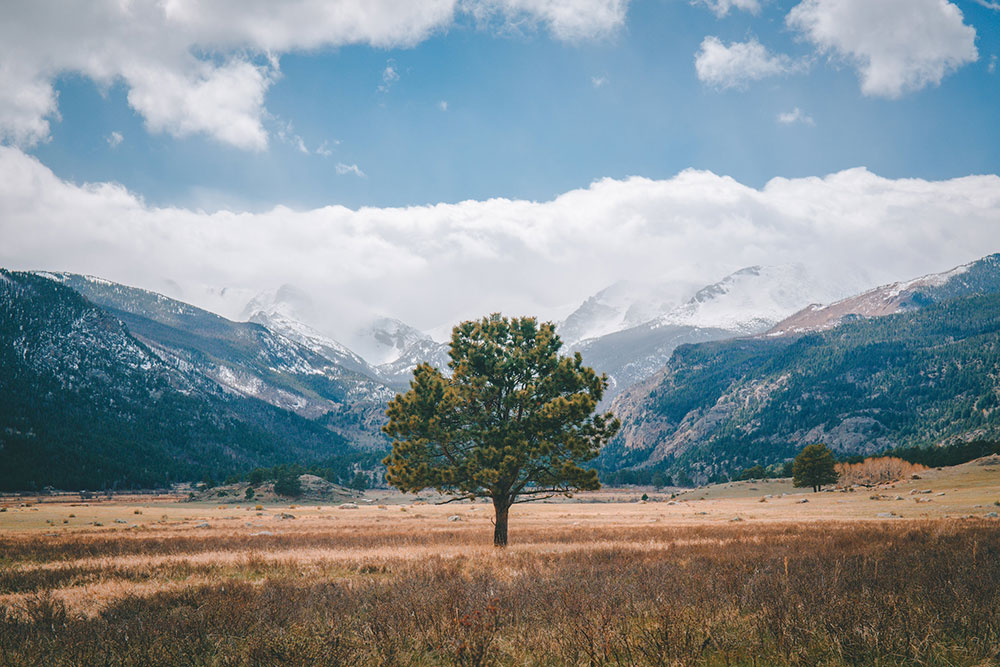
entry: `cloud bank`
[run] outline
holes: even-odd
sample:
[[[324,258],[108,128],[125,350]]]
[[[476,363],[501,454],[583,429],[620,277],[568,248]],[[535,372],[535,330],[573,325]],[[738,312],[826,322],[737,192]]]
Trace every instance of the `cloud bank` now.
[[[197,286],[225,287],[244,300],[230,303],[226,315],[237,315],[250,294],[289,283],[308,293],[327,320],[321,323],[330,332],[350,331],[371,313],[390,314],[429,331],[493,311],[559,318],[592,293],[619,279],[709,283],[745,265],[802,262],[819,275],[841,279],[846,291],[939,270],[1000,250],[1000,178],[992,174],[941,181],[885,179],[859,167],[820,178],[774,179],[759,190],[707,171],[687,170],[670,179],[605,179],[545,202],[499,199],[399,208],[348,208],[337,206],[298,211],[280,206],[262,213],[157,208],[115,183],[75,184],[61,180],[34,158],[13,147],[0,147],[0,265],[10,268],[78,271],[177,295],[198,304],[226,311]],[[166,288],[175,283],[186,287],[183,295]]]
[[[83,75],[106,87],[121,81],[128,89],[128,104],[144,118],[148,130],[182,137],[198,133],[243,150],[264,150],[268,143],[265,100],[268,89],[280,76],[280,54],[361,44],[384,48],[412,46],[453,25],[463,14],[501,28],[507,24],[545,28],[560,40],[592,39],[613,32],[624,23],[628,0],[339,0],[333,3],[326,0],[179,0],[122,2],[118,0],[36,0],[6,4],[0,27],[0,140],[27,147],[49,138],[51,120],[59,116],[53,81],[67,72]]]

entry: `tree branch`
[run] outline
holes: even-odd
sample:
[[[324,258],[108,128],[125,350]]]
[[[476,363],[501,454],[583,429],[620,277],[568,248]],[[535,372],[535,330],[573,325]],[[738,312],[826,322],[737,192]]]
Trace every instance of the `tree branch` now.
[[[535,497],[524,499],[515,500],[510,504],[520,504],[524,503],[540,501],[548,499],[568,492],[553,492],[548,495],[539,497]]]
[[[454,497],[450,499],[444,501],[436,502],[435,505],[442,505],[463,500],[475,500],[478,496],[474,494],[469,494],[467,495]]]

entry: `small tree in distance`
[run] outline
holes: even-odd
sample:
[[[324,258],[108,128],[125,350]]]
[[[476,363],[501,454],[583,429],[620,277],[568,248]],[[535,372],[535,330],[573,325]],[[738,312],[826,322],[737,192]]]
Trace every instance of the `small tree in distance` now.
[[[595,457],[620,426],[611,413],[593,414],[607,386],[607,378],[582,365],[579,353],[570,358],[557,354],[562,344],[552,323],[540,323],[530,317],[508,319],[495,314],[481,320],[464,322],[453,329],[450,351],[451,378],[425,363],[416,367],[409,392],[395,397],[386,411],[390,421],[383,429],[393,440],[392,452],[385,460],[388,482],[406,493],[432,488],[457,500],[490,497],[495,509],[494,545],[506,546],[509,508],[514,504],[600,487],[597,472],[580,466]]]
[[[836,463],[832,453],[824,444],[807,445],[800,454],[794,459],[792,473],[794,487],[811,487],[815,492],[819,492],[822,486],[828,484],[834,484],[838,481],[839,477],[835,467]]]

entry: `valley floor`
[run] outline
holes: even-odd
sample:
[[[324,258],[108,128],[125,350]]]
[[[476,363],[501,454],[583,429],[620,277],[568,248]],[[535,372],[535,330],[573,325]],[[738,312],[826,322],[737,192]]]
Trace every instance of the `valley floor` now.
[[[516,506],[511,517],[511,547],[501,552],[490,546],[492,506],[483,504],[432,505],[374,491],[356,510],[330,506],[215,506],[149,497],[97,502],[31,502],[7,497],[0,518],[0,664],[518,664],[918,664],[981,665],[1000,663],[1000,521],[992,517],[1000,500],[1000,466],[973,463],[928,473],[890,488],[814,494],[791,489],[787,482],[747,482],[690,491],[675,498],[656,493],[644,504],[635,490],[607,490],[570,502]]]

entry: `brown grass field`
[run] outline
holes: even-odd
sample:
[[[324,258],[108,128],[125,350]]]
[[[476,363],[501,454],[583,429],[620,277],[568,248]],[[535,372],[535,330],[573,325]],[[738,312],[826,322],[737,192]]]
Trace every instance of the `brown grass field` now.
[[[922,472],[919,479],[874,488],[814,494],[791,488],[787,481],[741,482],[637,501],[642,491],[604,490],[569,501],[519,505],[512,511],[509,549],[492,548],[491,505],[463,503],[440,506],[375,490],[359,509],[284,505],[224,507],[147,496],[84,503],[70,498],[5,498],[0,516],[0,665],[327,665],[899,665],[1000,665],[1000,519],[1000,461]]]

